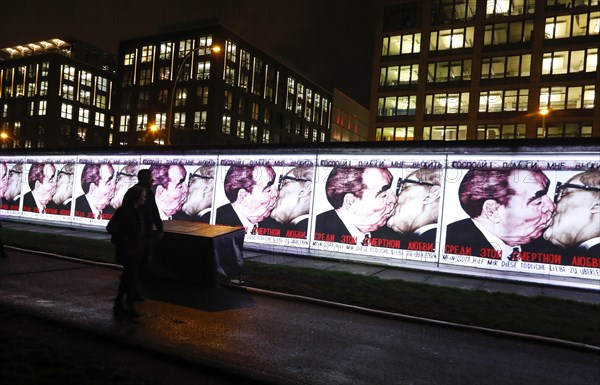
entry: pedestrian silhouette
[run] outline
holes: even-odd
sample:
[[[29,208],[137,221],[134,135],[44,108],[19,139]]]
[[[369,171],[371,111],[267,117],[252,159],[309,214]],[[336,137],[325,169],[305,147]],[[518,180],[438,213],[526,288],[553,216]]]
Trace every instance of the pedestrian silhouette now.
[[[106,229],[111,235],[111,241],[115,246],[115,253],[116,263],[122,265],[123,269],[116,299],[112,310],[116,316],[137,317],[141,316],[134,308],[135,298],[138,292],[138,270],[142,258],[144,234],[144,216],[141,208],[146,197],[146,190],[141,187],[134,186],[125,193],[122,205],[117,210],[107,225]]]
[[[144,203],[141,208],[143,213],[144,227],[144,233],[142,259],[141,258],[140,271],[142,277],[149,274],[151,261],[152,247],[152,233],[155,228],[157,232],[156,235],[157,239],[161,239],[163,231],[163,223],[159,213],[155,198],[155,194],[152,189],[153,183],[153,177],[150,169],[140,169],[137,175],[138,183],[134,185],[145,189],[146,193],[146,198]],[[139,294],[135,297],[141,300],[142,298]]]

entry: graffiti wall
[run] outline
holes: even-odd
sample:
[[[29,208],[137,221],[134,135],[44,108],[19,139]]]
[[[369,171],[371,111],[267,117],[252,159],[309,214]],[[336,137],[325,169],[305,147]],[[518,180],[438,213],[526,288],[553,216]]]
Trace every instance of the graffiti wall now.
[[[70,155],[0,156],[0,213],[4,218],[50,222],[103,229],[121,203],[124,193],[137,182],[137,172],[145,167],[151,170],[156,201],[162,220],[181,220],[242,227],[246,230],[245,243],[267,247],[276,246],[333,258],[360,256],[361,260],[392,265],[413,261],[439,266],[464,267],[557,278],[572,277],[600,281],[600,158],[596,152],[526,153],[462,154],[435,152],[354,152],[350,155],[337,152],[273,154],[257,153],[185,155],[178,154]]]

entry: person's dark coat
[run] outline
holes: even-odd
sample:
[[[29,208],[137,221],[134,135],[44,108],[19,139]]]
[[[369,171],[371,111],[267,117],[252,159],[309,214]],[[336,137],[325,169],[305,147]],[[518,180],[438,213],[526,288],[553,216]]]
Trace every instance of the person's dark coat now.
[[[157,231],[162,232],[163,230],[163,223],[156,202],[154,193],[151,188],[147,188],[142,185],[138,183],[133,187],[140,187],[146,189],[146,199],[144,203],[141,207],[143,213],[143,217],[145,229],[145,233],[148,238],[151,234],[153,227],[155,227]]]
[[[143,252],[144,224],[142,214],[139,209],[134,208],[130,206],[120,206],[107,224],[106,230],[111,234],[111,241],[116,247],[116,259],[118,264],[123,264],[128,260],[135,262],[140,260]]]

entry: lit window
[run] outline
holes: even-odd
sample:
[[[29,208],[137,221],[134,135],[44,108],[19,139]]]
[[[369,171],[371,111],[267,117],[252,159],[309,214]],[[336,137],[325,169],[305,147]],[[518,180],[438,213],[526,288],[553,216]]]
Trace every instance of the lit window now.
[[[176,129],[181,129],[185,128],[186,124],[186,113],[184,112],[175,112],[173,118],[173,127]]]
[[[237,131],[236,132],[236,136],[241,139],[244,139],[245,137],[245,129],[246,123],[243,121],[238,121]]]
[[[100,127],[104,127],[105,123],[105,114],[98,112],[96,112],[95,115],[95,125]]]
[[[187,97],[187,92],[185,88],[178,88],[177,90],[176,88],[175,101],[175,106],[185,106]]]
[[[234,67],[228,65],[226,66],[225,75],[225,82],[230,85],[235,85],[235,79],[236,71]]]
[[[87,90],[80,89],[79,101],[84,104],[91,104],[91,92]]]
[[[61,103],[61,118],[70,119],[74,118],[73,117],[72,115],[73,113],[73,106],[68,104],[63,103],[62,105]]]
[[[66,64],[63,68],[63,80],[73,82],[75,79],[75,72],[76,72],[75,68],[67,65]]]
[[[106,109],[107,107],[107,105],[106,96],[98,94],[97,93],[95,103],[96,107],[102,109]]]
[[[236,44],[230,41],[226,41],[226,59],[234,63],[238,62],[237,61],[237,48]]]
[[[468,28],[451,29],[431,32],[430,50],[434,51],[437,50],[447,50],[451,49],[472,47],[474,28],[472,27],[466,27]]]
[[[81,85],[89,87],[93,86],[92,85],[92,74],[89,72],[85,71],[81,71],[80,74],[80,81]]]
[[[138,115],[137,116],[137,124],[136,131],[145,131],[147,127],[148,121],[148,115],[146,114],[140,114]]]
[[[44,96],[48,94],[48,81],[41,81],[40,84],[39,90],[39,94],[40,96]]]
[[[98,77],[97,80],[97,87],[99,91],[106,92],[108,91],[108,81],[107,79],[102,77]]]
[[[135,54],[133,53],[126,53],[124,57],[124,63],[122,63],[126,66],[133,65],[134,63]]]
[[[166,113],[156,113],[155,116],[154,124],[159,128],[164,130],[166,126]]]
[[[173,43],[171,42],[164,42],[160,44],[160,50],[159,59],[163,60],[167,60],[171,59],[172,52],[173,48]]]
[[[47,109],[47,101],[45,100],[40,100],[39,102],[38,111],[38,115],[42,116],[45,115],[46,115]]]
[[[418,53],[420,52],[420,45],[421,35],[422,34],[418,33],[413,34],[385,37],[383,43],[382,56],[391,56],[403,54]]]
[[[82,127],[78,127],[77,130],[77,135],[78,139],[82,141],[86,141],[87,133],[87,128]]]
[[[197,66],[197,79],[209,79],[210,77],[210,64],[209,60],[204,62],[199,62]]]
[[[119,132],[128,132],[130,117],[129,115],[125,115],[120,117],[119,130]]]
[[[183,40],[179,42],[179,46],[178,57],[181,58],[185,57],[192,50],[193,46],[193,40],[189,39],[185,40]]]
[[[199,38],[199,47],[197,51],[199,55],[206,55],[211,53],[212,40],[212,36],[210,35],[206,35],[208,36],[203,36]]]
[[[88,109],[80,108],[79,111],[79,121],[85,123],[89,123],[89,118],[90,112]]]
[[[207,127],[207,111],[196,111],[194,115],[194,130],[205,130]]]
[[[250,138],[251,142],[257,142],[258,136],[258,127],[255,125],[251,125],[250,130]]]
[[[231,130],[231,117],[226,115],[223,115],[222,120],[222,133],[226,134],[230,134]]]
[[[65,84],[63,84],[62,89],[62,97],[69,100],[74,100],[74,86]]]

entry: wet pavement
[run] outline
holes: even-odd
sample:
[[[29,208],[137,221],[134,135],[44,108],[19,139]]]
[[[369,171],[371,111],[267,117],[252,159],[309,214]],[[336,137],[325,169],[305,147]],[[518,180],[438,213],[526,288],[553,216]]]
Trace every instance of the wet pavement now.
[[[203,365],[208,365],[269,383],[286,384],[547,384],[600,384],[600,348],[596,350],[532,339],[514,338],[509,335],[483,332],[400,316],[387,315],[316,302],[292,300],[288,297],[229,287],[208,288],[169,281],[153,281],[146,285],[147,300],[138,305],[143,317],[132,321],[113,318],[111,309],[121,269],[111,265],[90,263],[8,248],[10,259],[0,260],[0,304],[28,311],[99,335]],[[461,280],[461,277],[430,273],[268,254],[254,250],[245,252],[245,257],[270,263],[309,264],[313,267],[349,271],[372,275],[401,276],[405,279],[458,287],[521,293],[525,295],[550,295],[599,304],[600,291],[570,289],[483,279]],[[90,232],[89,237],[106,235]],[[16,223],[4,224],[16,228]]]

